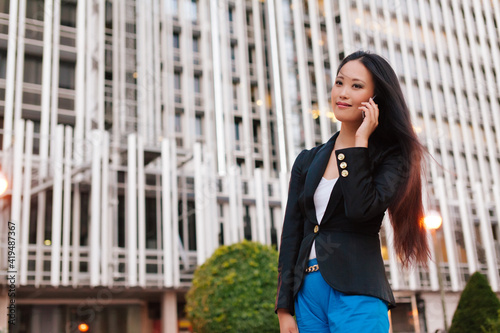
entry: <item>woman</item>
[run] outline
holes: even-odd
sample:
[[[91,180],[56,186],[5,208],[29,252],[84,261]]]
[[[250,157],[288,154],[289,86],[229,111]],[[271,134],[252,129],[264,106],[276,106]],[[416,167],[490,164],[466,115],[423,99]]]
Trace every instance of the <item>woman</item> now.
[[[413,130],[408,109],[396,75],[387,61],[375,54],[359,51],[345,58],[339,67],[331,95],[334,114],[342,124],[341,129],[324,144],[301,152],[296,159],[292,169],[280,249],[278,287],[276,306],[282,333],[305,332],[389,332],[388,309],[395,306],[393,294],[385,274],[378,233],[387,208],[394,231],[394,247],[404,266],[414,263],[426,263],[429,253],[425,229],[422,224],[423,210],[421,195],[421,166],[424,150]],[[297,324],[293,318],[295,313]]]

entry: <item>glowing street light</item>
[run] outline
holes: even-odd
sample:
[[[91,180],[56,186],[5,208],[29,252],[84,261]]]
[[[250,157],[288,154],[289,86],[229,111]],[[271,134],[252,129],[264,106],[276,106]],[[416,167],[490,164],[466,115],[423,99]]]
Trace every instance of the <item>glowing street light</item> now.
[[[426,229],[433,230],[438,230],[442,223],[442,218],[438,211],[431,211],[424,217],[424,222]]]
[[[88,332],[89,328],[89,326],[85,323],[81,323],[78,327],[79,331],[82,332]]]
[[[436,255],[436,263],[439,287],[441,299],[443,315],[445,333],[448,329],[446,315],[446,309],[443,284],[440,267],[441,257],[441,250],[440,245],[437,238],[436,232],[441,226],[443,221],[441,215],[436,211],[431,210],[424,218],[424,224],[426,228],[431,231],[434,247]]]

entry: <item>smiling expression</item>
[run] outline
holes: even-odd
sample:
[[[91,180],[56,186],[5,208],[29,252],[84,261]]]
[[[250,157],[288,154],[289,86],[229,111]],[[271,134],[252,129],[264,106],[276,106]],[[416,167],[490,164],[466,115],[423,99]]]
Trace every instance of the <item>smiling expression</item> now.
[[[361,102],[367,102],[374,94],[374,84],[371,73],[368,70],[359,60],[354,60],[346,63],[340,70],[335,80],[331,93],[331,99],[335,116],[340,122],[352,122],[361,123],[363,119],[361,110],[357,108],[362,106]]]

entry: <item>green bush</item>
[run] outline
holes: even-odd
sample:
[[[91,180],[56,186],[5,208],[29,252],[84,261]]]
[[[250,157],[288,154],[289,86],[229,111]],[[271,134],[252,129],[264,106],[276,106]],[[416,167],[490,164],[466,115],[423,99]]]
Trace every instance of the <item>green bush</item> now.
[[[486,325],[482,326],[482,332],[485,333],[500,333],[500,310],[498,310],[498,314],[497,318],[493,319],[489,318],[488,317]]]
[[[186,296],[187,301],[186,312],[196,332],[201,333],[252,332],[279,332],[279,326],[278,319],[274,312],[274,304],[276,293],[278,252],[272,248],[253,242],[244,241],[237,244],[219,247],[209,259],[195,271],[192,286]]]
[[[500,307],[500,302],[498,298],[491,288],[485,276],[476,271],[470,278],[460,298],[457,308],[453,317],[452,324],[448,333],[460,333],[481,332],[483,327],[488,324],[488,320],[494,320]]]

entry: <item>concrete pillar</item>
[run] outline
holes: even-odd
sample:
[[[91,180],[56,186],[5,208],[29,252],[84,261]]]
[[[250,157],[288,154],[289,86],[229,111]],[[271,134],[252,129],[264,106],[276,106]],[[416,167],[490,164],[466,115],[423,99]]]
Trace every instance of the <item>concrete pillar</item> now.
[[[10,300],[9,300],[7,287],[2,286],[0,289],[0,332],[7,332],[8,328],[8,318],[9,320],[8,313],[8,308]]]
[[[162,315],[161,319],[162,323],[162,333],[177,333],[178,329],[177,306],[177,294],[173,291],[168,291],[163,294],[161,306]]]

